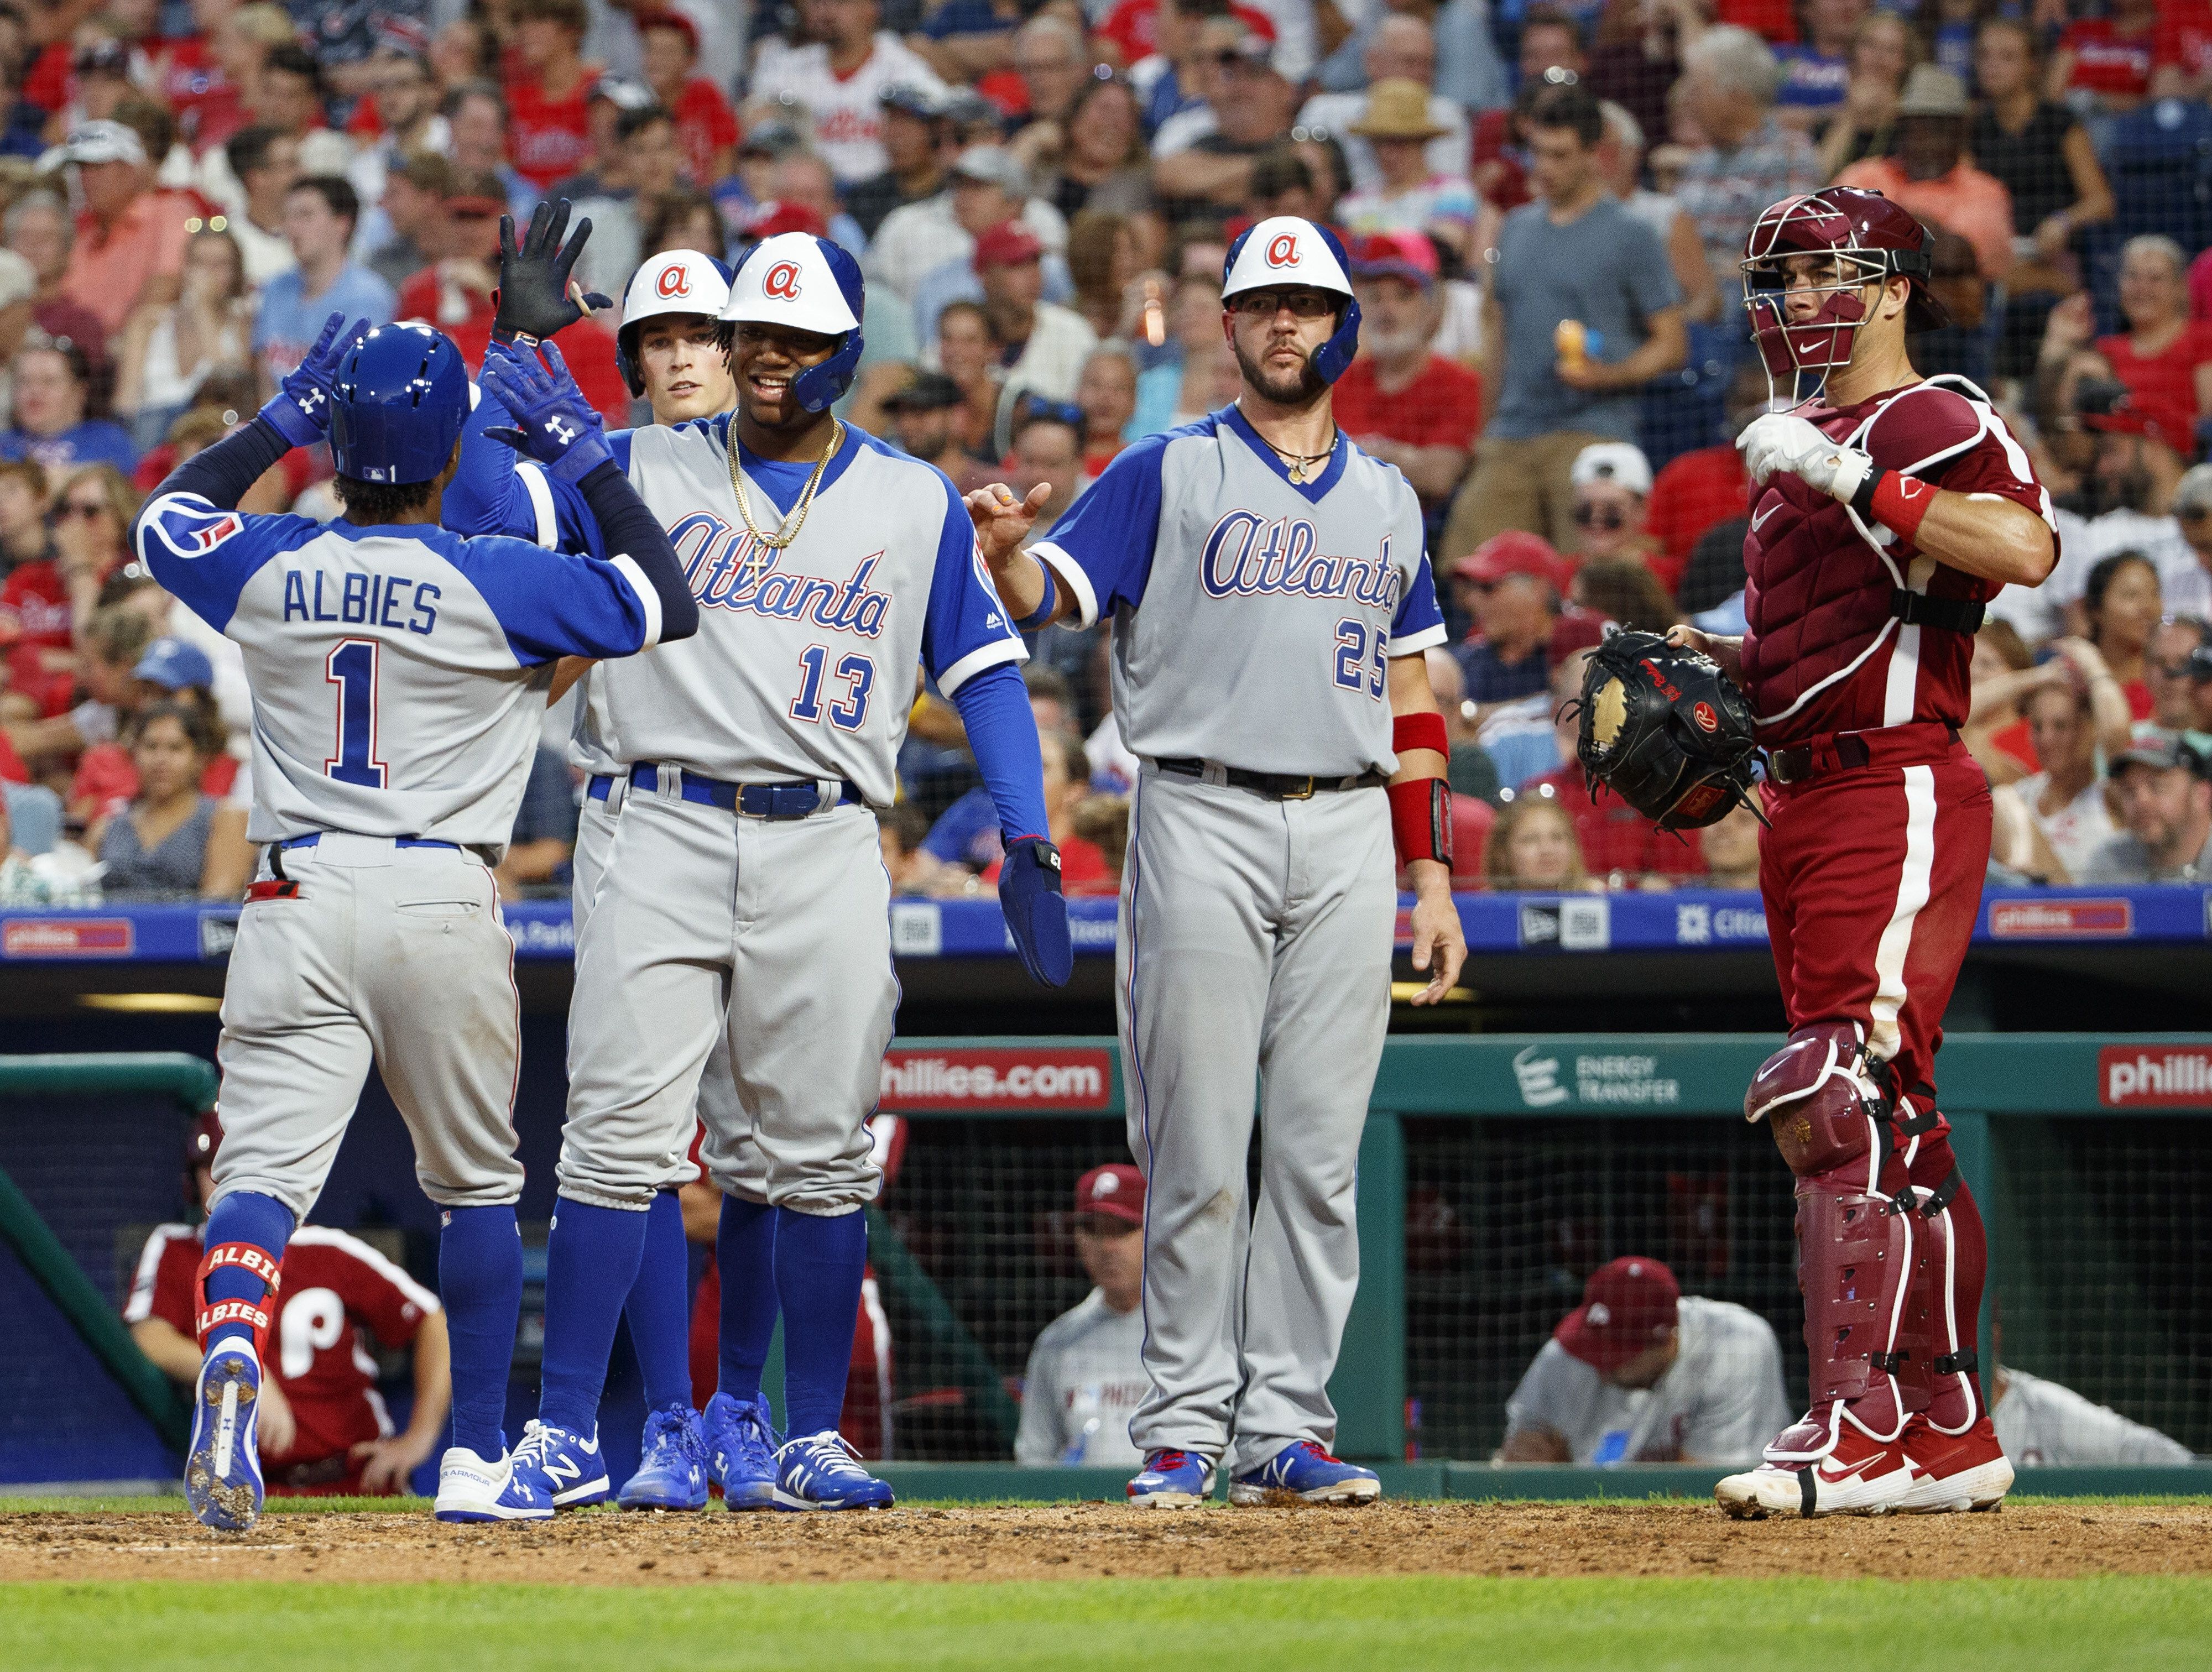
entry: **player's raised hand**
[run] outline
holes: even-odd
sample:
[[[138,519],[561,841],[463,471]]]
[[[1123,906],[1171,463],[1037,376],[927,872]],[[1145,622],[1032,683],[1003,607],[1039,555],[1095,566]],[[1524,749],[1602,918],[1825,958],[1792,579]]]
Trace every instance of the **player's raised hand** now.
[[[1754,483],[1763,486],[1778,470],[1799,477],[1807,485],[1847,503],[1874,469],[1872,459],[1865,453],[1829,438],[1808,421],[1795,415],[1769,412],[1753,420],[1739,436],[1736,445],[1743,455],[1747,470]]]
[[[262,409],[262,413],[294,447],[312,446],[325,438],[330,424],[337,370],[344,355],[367,335],[370,327],[365,319],[348,327],[343,312],[329,314],[320,335],[297,367],[282,379],[278,393]]]
[[[570,211],[567,198],[538,203],[519,246],[512,216],[501,217],[499,278],[493,337],[498,342],[549,338],[589,312],[613,307],[612,299],[598,292],[584,292],[570,273],[592,231],[592,221],[585,216],[563,246]]]
[[[495,342],[488,348],[480,383],[484,392],[500,401],[514,417],[514,426],[488,426],[483,434],[537,460],[560,479],[576,483],[599,465],[613,460],[599,418],[577,387],[556,346],[547,343],[541,347],[551,367],[540,362],[538,350]]]
[[[975,526],[979,544],[987,562],[996,568],[1020,550],[1052,490],[1049,483],[1039,483],[1025,498],[1018,498],[1006,484],[995,483],[967,494],[963,501]]]

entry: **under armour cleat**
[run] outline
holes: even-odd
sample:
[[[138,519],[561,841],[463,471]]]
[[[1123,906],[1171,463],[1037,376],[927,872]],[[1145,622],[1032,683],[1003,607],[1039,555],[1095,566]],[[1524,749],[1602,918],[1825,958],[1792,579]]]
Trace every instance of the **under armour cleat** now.
[[[259,1517],[264,1499],[264,1482],[258,1455],[258,1409],[263,1370],[252,1343],[234,1338],[212,1347],[204,1358],[195,1390],[193,1426],[185,1473],[185,1495],[192,1514],[204,1524],[219,1532],[250,1531]]]
[[[777,1442],[765,1395],[757,1394],[747,1402],[726,1394],[717,1393],[709,1401],[702,1422],[709,1480],[721,1489],[726,1507],[734,1511],[774,1508],[779,1473],[775,1459]]]
[[[1304,1441],[1285,1445],[1261,1467],[1232,1477],[1228,1493],[1232,1505],[1252,1506],[1279,1501],[1286,1495],[1310,1504],[1355,1505],[1373,1502],[1380,1498],[1380,1478],[1374,1471],[1337,1459],[1316,1442]]]
[[[533,1419],[526,1424],[524,1435],[511,1456],[512,1474],[507,1494],[517,1504],[530,1504],[542,1499],[556,1509],[580,1508],[606,1500],[611,1491],[596,1431],[587,1437]]]
[[[1916,1414],[1905,1433],[1903,1443],[1915,1464],[1924,1472],[1894,1508],[1898,1513],[1936,1513],[1998,1510],[2015,1477],[1988,1417],[1984,1415],[1961,1435],[1947,1434]]]
[[[441,1458],[439,1486],[434,1505],[434,1517],[440,1522],[460,1523],[550,1518],[555,1512],[550,1495],[526,1481],[515,1482],[512,1460],[503,1450],[498,1459],[487,1461],[469,1447],[448,1447]]]
[[[647,1414],[640,1466],[617,1494],[616,1501],[624,1510],[701,1511],[709,1499],[706,1450],[698,1415],[687,1406],[670,1406]]]
[[[779,1511],[822,1511],[889,1508],[895,1503],[892,1487],[868,1474],[857,1460],[858,1454],[840,1433],[833,1430],[787,1441],[775,1455],[778,1473],[773,1503]]]
[[[1202,1505],[1212,1499],[1215,1485],[1215,1465],[1203,1455],[1175,1450],[1158,1450],[1147,1453],[1144,1469],[1131,1480],[1127,1488],[1127,1501],[1133,1508],[1184,1508]]]

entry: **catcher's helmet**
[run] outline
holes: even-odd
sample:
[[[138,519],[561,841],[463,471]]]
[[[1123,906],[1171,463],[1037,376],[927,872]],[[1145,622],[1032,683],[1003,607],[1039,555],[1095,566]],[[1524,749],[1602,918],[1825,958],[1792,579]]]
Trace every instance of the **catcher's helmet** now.
[[[863,350],[864,283],[858,263],[838,244],[805,233],[789,232],[765,238],[744,252],[732,277],[728,299],[720,315],[724,321],[775,324],[836,337],[839,345],[830,359],[799,374],[792,386],[800,408],[811,413],[827,409],[851,386]]]
[[[444,335],[419,322],[379,326],[343,355],[335,375],[330,441],[337,474],[364,482],[405,485],[434,480],[450,459],[471,405],[469,376],[459,349]]]
[[[1350,366],[1357,352],[1362,313],[1347,274],[1346,251],[1335,234],[1327,228],[1296,216],[1274,216],[1261,220],[1238,235],[1227,250],[1221,295],[1224,304],[1243,291],[1301,285],[1338,294],[1346,299],[1335,331],[1310,356],[1311,367],[1324,384],[1334,384]]]
[[[622,325],[617,335],[617,364],[633,398],[643,398],[646,390],[638,356],[638,343],[645,320],[669,314],[696,315],[719,320],[730,296],[730,270],[721,261],[688,248],[655,255],[636,271],[624,295],[622,306]]]
[[[1864,285],[1900,276],[1911,281],[1907,328],[1921,331],[1949,323],[1949,314],[1929,286],[1931,262],[1927,230],[1910,211],[1875,191],[1836,187],[1777,202],[1759,216],[1748,236],[1743,260],[1744,302],[1771,387],[1785,376],[1794,384],[1802,372],[1822,373],[1849,363],[1858,331],[1870,316],[1859,293]],[[1802,320],[1789,317],[1785,299],[1790,287],[1790,257],[1826,254],[1837,261],[1832,277],[1808,287],[1819,297],[1819,307]]]

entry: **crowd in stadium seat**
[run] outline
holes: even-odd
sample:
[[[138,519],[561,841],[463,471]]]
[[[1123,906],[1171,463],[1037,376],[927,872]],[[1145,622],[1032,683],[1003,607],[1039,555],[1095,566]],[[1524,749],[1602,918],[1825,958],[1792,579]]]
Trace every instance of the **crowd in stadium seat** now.
[[[1975,6],[1940,0],[389,0],[333,8],[303,0],[0,0],[0,765],[15,831],[0,891],[29,900],[115,892],[216,892],[229,884],[252,718],[234,650],[128,563],[120,532],[162,474],[253,410],[330,313],[434,322],[480,364],[492,318],[499,218],[559,194],[594,222],[580,276],[612,295],[643,256],[687,246],[730,258],[769,232],[808,229],[844,242],[868,273],[867,353],[845,416],[943,466],[960,486],[1052,484],[1041,533],[1124,447],[1234,398],[1217,303],[1226,240],[1261,215],[1308,214],[1344,232],[1366,320],[1361,356],[1336,391],[1346,433],[1406,472],[1422,500],[1455,650],[1429,663],[1450,719],[1466,887],[1637,887],[1747,881],[1757,824],[1674,841],[1583,785],[1554,715],[1601,624],[1740,626],[1744,475],[1729,442],[1769,396],[1744,337],[1736,262],[1750,219],[1773,198],[1832,181],[1879,186],[1927,222],[1952,325],[1915,341],[1916,364],[1986,388],[2052,491],[2064,558],[2044,588],[2001,597],[1982,635],[1971,739],[1999,790],[1997,876],[2009,881],[2203,876],[2212,663],[2212,3],[2100,0]],[[1081,886],[1112,889],[1131,763],[1110,714],[1110,629],[1050,629],[1032,647]],[[957,716],[932,696],[916,708],[885,850],[903,891],[982,892],[995,854]],[[505,887],[564,887],[561,778],[549,756]],[[563,333],[565,358],[610,424],[635,416],[604,316]],[[246,509],[335,515],[327,458],[300,452],[256,488]],[[179,704],[141,668],[173,641],[209,663],[208,701]],[[202,761],[188,808],[169,757]]]

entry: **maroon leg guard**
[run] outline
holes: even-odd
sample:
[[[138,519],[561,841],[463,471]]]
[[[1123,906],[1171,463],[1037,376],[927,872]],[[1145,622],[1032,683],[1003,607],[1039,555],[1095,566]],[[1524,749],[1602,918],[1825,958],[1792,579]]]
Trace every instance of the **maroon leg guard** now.
[[[1914,1145],[1906,1170],[1912,1193],[1913,1261],[1905,1317],[1897,1347],[1905,1355],[1898,1372],[1908,1410],[1922,1414],[1931,1426],[1948,1434],[1962,1434],[1986,1413],[1978,1375],[1978,1320],[1986,1274],[1986,1237],[1978,1207],[1960,1172],[1947,1139]]]

